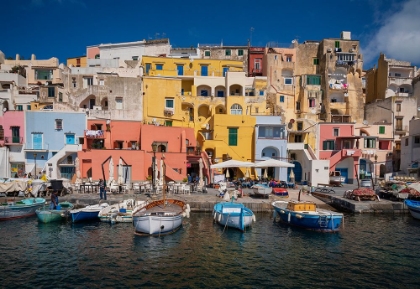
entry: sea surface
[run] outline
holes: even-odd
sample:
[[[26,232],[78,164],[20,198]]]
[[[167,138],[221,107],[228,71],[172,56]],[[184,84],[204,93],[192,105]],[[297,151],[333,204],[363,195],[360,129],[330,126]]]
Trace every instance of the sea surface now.
[[[340,233],[330,234],[308,231],[273,222],[272,215],[268,213],[257,214],[253,228],[244,233],[213,224],[211,213],[192,213],[190,219],[184,219],[183,227],[174,234],[162,237],[146,237],[134,236],[132,223],[111,224],[96,222],[78,224],[65,222],[53,224],[39,224],[36,217],[0,222],[0,288],[140,288],[232,288],[420,288],[420,221],[412,219],[410,215],[345,215],[344,228]]]

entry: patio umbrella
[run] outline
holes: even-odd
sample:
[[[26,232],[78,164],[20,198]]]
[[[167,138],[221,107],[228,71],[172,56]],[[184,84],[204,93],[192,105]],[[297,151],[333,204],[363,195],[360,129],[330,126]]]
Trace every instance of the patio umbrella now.
[[[114,176],[114,165],[112,157],[111,157],[109,161],[109,176],[108,183],[106,184],[110,185],[111,185],[111,184],[114,179],[113,174]]]
[[[260,168],[273,167],[295,167],[295,165],[291,163],[286,162],[274,159],[267,159],[269,160],[262,161],[255,164],[254,163],[254,167]]]
[[[203,161],[200,157],[199,162],[199,186],[203,186]]]
[[[230,175],[228,167],[226,170],[226,179],[230,178]]]
[[[266,179],[268,179],[268,168],[264,168],[264,174],[263,178]]]
[[[119,159],[118,172],[118,184],[122,184],[125,183],[123,177],[123,163],[121,158]]]
[[[289,175],[290,179],[294,179],[295,177],[295,175],[293,170],[292,168]]]
[[[81,183],[81,176],[80,165],[80,161],[78,157],[76,157],[75,161],[75,165],[76,181],[74,182],[78,183]]]
[[[210,167],[213,169],[220,168],[224,168],[241,167],[253,167],[254,165],[254,163],[250,162],[239,161],[235,160],[230,160],[228,161],[219,163],[211,165]]]
[[[153,173],[154,171],[153,179],[154,177],[154,181],[155,187],[158,183],[158,171],[157,158],[155,158],[155,160],[153,164],[154,168]]]
[[[246,179],[250,178],[249,168],[246,169],[245,177]]]
[[[160,161],[160,165],[159,180],[159,185],[163,185],[163,180],[164,176],[163,169],[163,162],[164,162],[162,158]]]

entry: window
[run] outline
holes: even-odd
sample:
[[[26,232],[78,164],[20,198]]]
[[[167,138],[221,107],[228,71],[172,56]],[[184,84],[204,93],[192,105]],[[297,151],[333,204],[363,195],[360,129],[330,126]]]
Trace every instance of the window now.
[[[300,109],[300,102],[296,102],[296,111],[300,111],[301,107]]]
[[[387,141],[379,141],[379,150],[388,150],[389,148],[389,143],[391,142]]]
[[[376,148],[376,139],[374,138],[365,138],[364,141],[364,147],[367,148]]]
[[[257,107],[255,107],[255,113],[258,114],[259,112],[259,108]]]
[[[228,131],[229,138],[228,142],[229,146],[237,146],[238,134],[238,129],[236,128],[229,128]]]
[[[315,65],[319,65],[319,59],[318,58],[314,58],[313,61],[314,66]]]
[[[242,113],[242,108],[239,104],[235,104],[231,106],[231,114],[234,115],[241,115]]]
[[[217,97],[224,97],[224,91],[220,90],[218,91],[217,92]]]
[[[55,129],[58,130],[62,130],[63,128],[63,126],[62,119],[56,119],[55,122]]]
[[[156,64],[155,67],[156,70],[163,70],[163,64]]]
[[[100,59],[100,55],[98,54],[96,54],[95,57],[95,59]]]
[[[342,53],[338,55],[338,60],[343,61],[354,61],[354,56],[356,55],[352,54],[348,54]]]
[[[48,87],[48,97],[55,97],[55,87]]]
[[[297,131],[302,131],[303,129],[303,122],[297,122]]]
[[[256,71],[259,71],[260,69],[260,61],[258,58],[256,61],[255,59],[254,66]]]
[[[172,98],[169,98],[165,99],[165,108],[174,108],[174,99]]]
[[[420,144],[420,136],[414,136],[414,144]]]
[[[283,103],[284,103],[285,98],[284,95],[280,95],[280,102]]]
[[[200,96],[208,96],[208,91],[206,90],[201,90],[200,92]]]
[[[231,56],[231,50],[230,49],[226,49],[225,52],[226,57],[227,56]]]
[[[17,111],[23,111],[23,105],[17,105],[16,108]]]
[[[260,90],[260,91],[259,95],[262,96],[264,96],[264,90]]]
[[[83,79],[84,83],[84,88],[88,88],[86,87],[91,86],[93,85],[93,78],[91,77],[87,77]]]
[[[139,58],[139,56],[132,56],[132,60],[133,60],[137,61]]]
[[[292,85],[293,83],[293,78],[291,77],[284,77],[284,84],[287,85]]]
[[[334,128],[333,131],[333,136],[339,136],[339,129],[338,128]]]
[[[58,101],[61,102],[63,102],[63,93],[61,92],[59,92],[59,97]]]
[[[0,140],[4,140],[4,129],[2,125],[0,125]]]
[[[403,122],[403,118],[401,116],[400,118],[396,118],[396,130],[402,130],[403,124],[402,126]]]
[[[99,80],[99,85],[102,86],[104,86],[104,80],[102,79]]]
[[[316,100],[314,98],[310,98],[309,101],[309,107],[311,108],[315,108],[316,106]]]
[[[321,83],[321,77],[318,75],[307,75],[307,80],[306,78],[307,82],[306,80],[307,85],[320,85]]]
[[[244,54],[243,49],[238,49],[238,56],[243,56]]]
[[[36,69],[35,72],[35,78],[38,80],[52,80],[53,72],[53,70],[41,69]]]
[[[395,77],[401,77],[401,74],[399,73],[395,73]]]
[[[146,74],[148,74],[151,68],[151,64],[150,63],[146,63],[145,66],[145,70]]]
[[[286,55],[286,62],[292,62],[292,55]]]
[[[172,127],[172,121],[166,120],[165,122],[165,126],[169,126]]]
[[[405,146],[408,146],[408,138],[405,138]]]
[[[339,41],[335,41],[335,48],[340,48],[340,42]]]
[[[404,93],[405,91],[406,90],[402,87],[400,87],[399,90],[400,93]]]
[[[396,110],[397,112],[401,112],[401,103],[397,103],[396,106]]]
[[[323,150],[334,150],[335,144],[334,146],[334,141],[332,140],[327,140],[323,142]]]
[[[210,51],[208,50],[207,50],[203,53],[205,53],[205,57],[210,57],[211,55]]]
[[[123,109],[123,99],[121,97],[117,97],[119,98],[116,98],[116,109]]]
[[[294,138],[294,142],[297,143],[302,143],[303,141],[302,135],[300,134],[296,134]]]
[[[379,134],[385,134],[385,126],[379,126]]]
[[[31,105],[27,105],[27,110],[31,110]]]

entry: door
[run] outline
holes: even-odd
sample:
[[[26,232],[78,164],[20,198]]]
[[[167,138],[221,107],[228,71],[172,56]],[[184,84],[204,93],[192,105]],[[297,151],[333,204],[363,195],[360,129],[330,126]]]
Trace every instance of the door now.
[[[66,137],[66,144],[75,144],[75,135],[73,134],[67,134]]]
[[[208,76],[208,66],[202,65],[201,68],[201,76]]]
[[[295,177],[295,181],[296,183],[300,183],[302,180],[302,168],[301,164],[297,161],[293,161],[293,163],[295,166],[294,168],[287,168],[287,179],[290,183],[290,174],[292,169],[294,169],[293,170]]]
[[[183,65],[178,65],[177,68],[178,75],[183,75]]]
[[[33,144],[33,149],[38,149],[36,150],[42,149],[42,134],[34,134],[36,133],[32,134]]]
[[[345,180],[341,182],[346,183],[348,182],[348,168],[336,168],[336,171],[339,171],[341,175],[342,179],[343,179]]]
[[[95,99],[89,99],[89,109],[93,109],[93,108],[95,105]]]
[[[227,71],[228,73],[229,68],[228,67],[224,67],[223,70],[223,75],[225,78]]]

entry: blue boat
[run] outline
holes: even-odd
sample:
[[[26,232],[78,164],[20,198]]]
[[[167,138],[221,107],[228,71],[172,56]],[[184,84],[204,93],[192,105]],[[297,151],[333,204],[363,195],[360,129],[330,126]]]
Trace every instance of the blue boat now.
[[[243,203],[225,202],[221,202],[214,205],[213,214],[214,221],[223,226],[238,229],[243,232],[249,227],[251,226],[253,221],[255,221],[255,216],[253,212],[249,208],[245,207]]]
[[[83,208],[78,209],[70,210],[69,214],[71,218],[73,223],[80,222],[84,221],[99,220],[99,212],[104,208],[108,206],[108,204],[106,203],[102,203],[100,204],[87,206]]]
[[[278,214],[281,221],[288,224],[306,229],[323,232],[336,232],[340,230],[343,219],[343,215],[344,214],[328,210],[317,208],[315,202],[301,201],[276,201],[272,203],[274,210],[274,220]]]
[[[406,201],[405,199],[405,204],[408,208],[412,217],[416,219],[420,219],[420,201],[411,200],[407,199]]]
[[[0,204],[0,221],[8,220],[27,217],[35,215],[36,210],[44,205],[46,201],[44,198],[28,198],[17,201],[9,200],[6,202]]]

